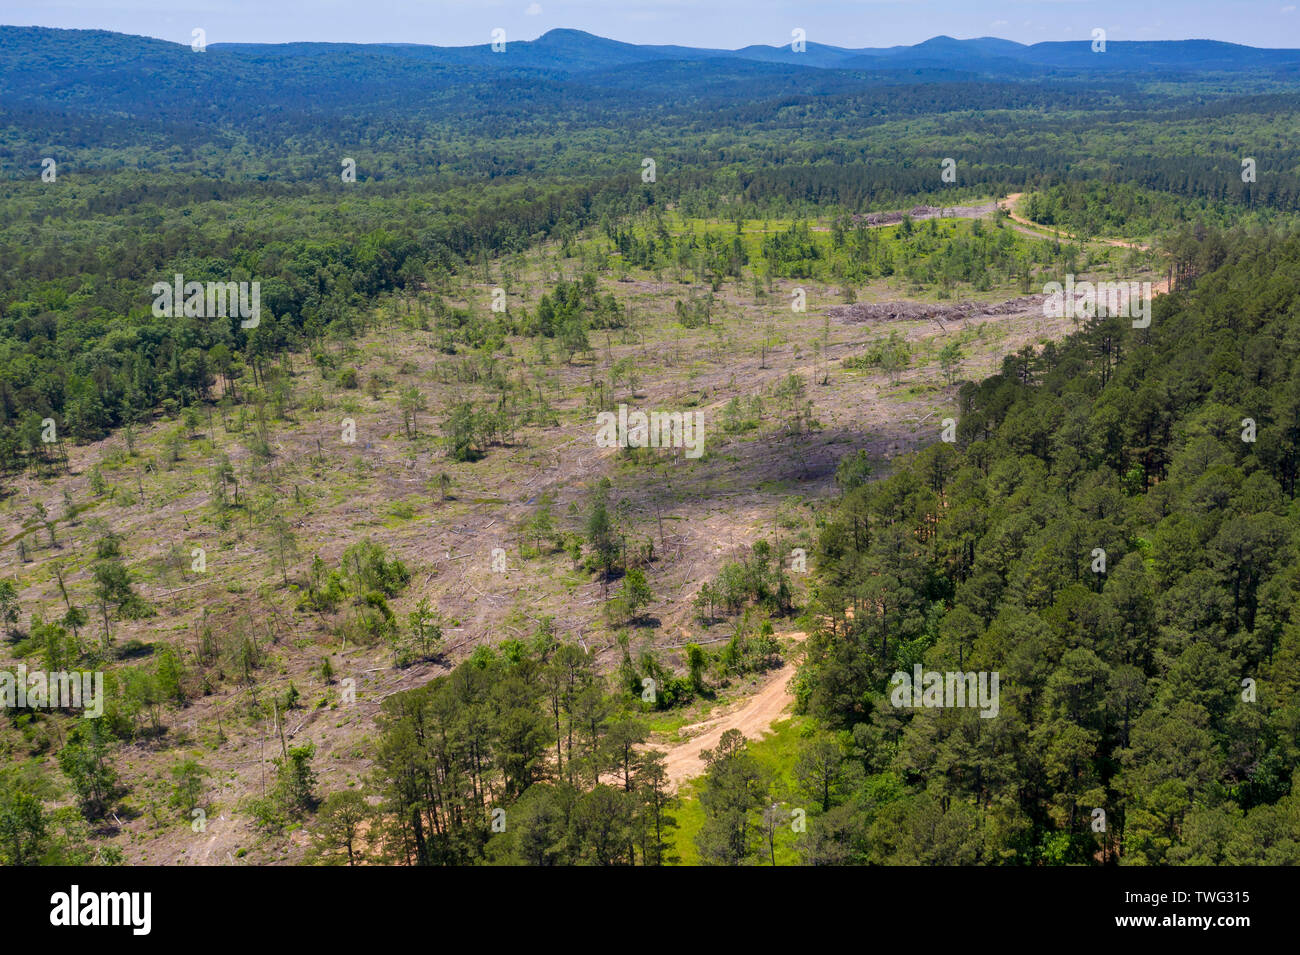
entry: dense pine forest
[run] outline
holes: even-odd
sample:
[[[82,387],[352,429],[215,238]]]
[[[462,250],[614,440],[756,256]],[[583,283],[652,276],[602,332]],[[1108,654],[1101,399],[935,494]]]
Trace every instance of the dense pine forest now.
[[[1104,317],[1041,353],[1007,356],[1000,374],[961,387],[959,442],[935,444],[886,479],[850,487],[820,536],[818,606],[829,622],[814,638],[797,693],[803,706],[840,733],[841,790],[819,824],[842,862],[1090,862],[1121,851],[1126,862],[1148,864],[1297,864],[1300,808],[1295,792],[1300,641],[1296,484],[1300,433],[1296,314],[1300,303],[1300,243],[1295,239],[1228,239],[1206,234],[1216,262],[1189,290],[1161,300],[1150,330]],[[927,709],[906,715],[889,705],[886,678],[915,664],[1000,671],[1005,689],[998,720],[982,720],[974,710]],[[1091,824],[1098,807],[1109,821],[1103,836]]]
[[[1300,238],[1299,53],[1215,44],[1118,44],[1100,61],[1081,43],[1032,45],[941,39],[898,51],[642,48],[567,30],[491,49],[343,44],[186,46],[111,33],[0,27],[0,651],[6,670],[101,672],[103,715],[8,704],[0,728],[0,863],[32,864],[613,865],[1227,865],[1300,863],[1300,510]],[[701,415],[705,449],[597,446],[592,420],[630,405]],[[1108,313],[1047,317],[1039,292],[1075,276],[1156,285],[1150,326]],[[997,718],[973,708],[898,706],[893,679],[916,669],[999,674]],[[259,282],[261,317],[157,314],[153,287],[178,275],[197,282]]]

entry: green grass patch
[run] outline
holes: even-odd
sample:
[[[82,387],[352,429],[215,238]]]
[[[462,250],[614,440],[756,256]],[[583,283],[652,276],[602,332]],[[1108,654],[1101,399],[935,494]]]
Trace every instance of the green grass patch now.
[[[807,736],[815,725],[809,717],[794,716],[775,722],[769,733],[761,739],[748,741],[747,750],[769,774],[773,801],[785,804],[781,807],[787,812],[799,806],[800,799],[794,792],[794,768]],[[680,804],[672,813],[678,825],[671,835],[669,854],[678,857],[677,865],[700,865],[700,858],[694,839],[705,823],[705,814],[699,795],[704,782],[702,777],[684,784],[679,790]],[[776,834],[776,865],[799,865],[800,861],[795,842],[802,836],[785,823]],[[764,844],[751,858],[762,865],[771,863]]]

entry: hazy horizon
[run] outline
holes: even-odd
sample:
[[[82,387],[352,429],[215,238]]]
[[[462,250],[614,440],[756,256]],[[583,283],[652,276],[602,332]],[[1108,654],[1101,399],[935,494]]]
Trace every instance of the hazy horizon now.
[[[571,0],[414,4],[406,0],[378,0],[364,5],[290,0],[271,8],[245,0],[193,0],[164,4],[147,0],[110,4],[96,0],[64,0],[56,5],[18,3],[5,14],[5,25],[104,30],[189,44],[191,29],[202,27],[211,43],[343,42],[376,44],[395,43],[452,47],[487,44],[492,30],[503,27],[512,41],[531,41],[555,28],[574,29],[626,43],[734,50],[753,45],[785,45],[793,28],[804,29],[808,42],[853,49],[911,46],[941,34],[961,39],[992,37],[1025,44],[1088,39],[1095,28],[1105,29],[1110,42],[1209,39],[1266,49],[1300,49],[1300,20],[1294,3],[1251,0],[1223,3],[1158,1],[1140,8],[1113,0],[1096,3],[1020,0],[977,10],[957,0],[867,0],[806,4],[729,0],[702,10],[683,0],[640,0],[624,3]]]
[[[423,43],[406,40],[305,39],[267,40],[226,39],[209,41],[209,46],[237,45],[343,44],[357,46],[427,46],[445,49],[466,49],[490,45],[491,37],[481,42],[453,43]],[[788,46],[790,42],[756,42],[733,47],[683,43],[655,43],[621,39],[572,26],[554,26],[534,36],[509,36],[509,42],[522,43],[535,42],[550,33],[565,31],[580,33],[600,39],[636,46],[653,47],[677,47],[696,50],[717,50],[721,52],[738,52],[744,49],[765,46],[775,49]],[[1090,43],[1090,37],[1074,37],[1026,42],[992,34],[961,36],[937,32],[914,42],[872,47],[861,47],[822,42],[809,38],[807,43],[852,52],[916,47],[937,39],[950,39],[960,42],[979,40],[995,40],[1016,43],[1028,48],[1040,43],[1075,42]],[[1300,50],[1300,42],[1295,46],[1263,46],[1206,36],[1170,37],[1153,37],[1137,39],[1116,38],[1108,35],[1107,43],[1142,42],[1186,42],[1203,41],[1229,44],[1258,50],[1273,51]],[[171,42],[184,46],[190,46],[190,39],[131,33],[99,27],[51,27],[40,24],[20,24],[0,23],[0,27],[8,27],[68,30],[103,31],[118,35]]]

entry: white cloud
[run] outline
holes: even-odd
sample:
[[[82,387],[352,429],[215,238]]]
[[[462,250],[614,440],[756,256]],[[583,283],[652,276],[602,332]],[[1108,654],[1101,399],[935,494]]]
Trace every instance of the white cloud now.
[[[525,14],[529,16],[536,16],[542,14],[542,8],[540,4],[536,2],[532,2],[525,10]]]

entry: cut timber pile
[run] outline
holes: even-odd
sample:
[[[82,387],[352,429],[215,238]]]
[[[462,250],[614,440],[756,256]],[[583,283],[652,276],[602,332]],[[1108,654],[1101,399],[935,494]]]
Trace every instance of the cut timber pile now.
[[[902,301],[875,303],[860,302],[849,305],[832,306],[826,310],[832,317],[848,323],[858,323],[903,320],[923,320],[929,318],[958,321],[973,318],[1027,313],[1042,308],[1045,295],[1028,295],[997,303],[966,302],[950,304],[938,304]]]
[[[914,206],[910,211],[898,210],[854,215],[851,219],[855,222],[864,222],[869,226],[880,226],[898,224],[907,216],[914,220],[922,220],[941,217],[952,218],[974,218],[987,215],[992,212],[996,204],[992,202],[974,206],[960,206],[938,207],[923,205]]]

